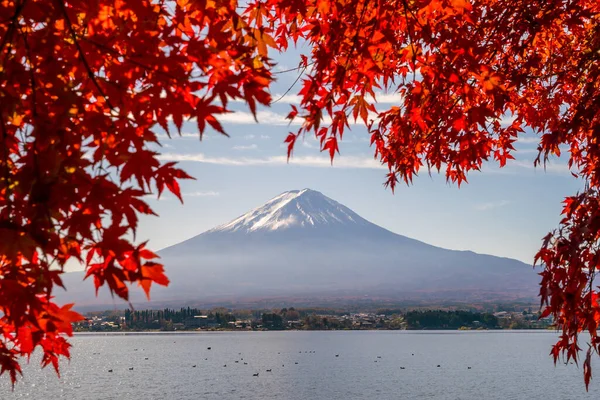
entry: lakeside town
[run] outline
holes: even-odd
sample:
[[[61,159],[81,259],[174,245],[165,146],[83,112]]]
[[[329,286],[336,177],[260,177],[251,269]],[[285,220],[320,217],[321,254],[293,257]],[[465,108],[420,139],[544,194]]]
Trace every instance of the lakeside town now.
[[[358,312],[354,313],[323,309],[285,308],[277,310],[235,310],[219,308],[204,311],[190,307],[181,309],[108,311],[88,313],[85,320],[74,324],[74,331],[79,332],[158,331],[218,331],[222,330],[249,331],[278,330],[455,330],[510,329],[553,329],[552,317],[540,318],[540,314],[529,309],[518,311],[477,312],[456,310],[413,310],[383,309],[370,312]]]

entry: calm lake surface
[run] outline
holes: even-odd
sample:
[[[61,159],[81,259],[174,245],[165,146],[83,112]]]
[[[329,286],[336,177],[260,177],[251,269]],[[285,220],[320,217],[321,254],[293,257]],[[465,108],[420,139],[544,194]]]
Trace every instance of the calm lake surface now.
[[[231,332],[184,334],[99,335],[81,334],[72,339],[72,361],[62,365],[62,377],[58,379],[51,368],[40,370],[36,356],[24,370],[25,375],[12,392],[5,376],[0,379],[0,398],[63,399],[290,399],[587,399],[597,398],[600,391],[600,367],[595,370],[596,383],[592,382],[589,394],[584,389],[581,369],[574,365],[554,365],[548,353],[557,336],[555,332],[497,331],[475,331],[469,332],[447,331],[369,331],[289,332]]]

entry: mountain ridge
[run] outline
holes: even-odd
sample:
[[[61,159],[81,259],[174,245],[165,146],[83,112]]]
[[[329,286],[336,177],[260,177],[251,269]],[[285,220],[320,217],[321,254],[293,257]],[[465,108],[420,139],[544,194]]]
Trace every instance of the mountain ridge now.
[[[251,232],[257,230],[271,230],[284,229],[296,226],[312,226],[331,223],[340,224],[361,222],[365,220],[348,208],[316,191],[309,189],[303,189],[284,192],[268,201],[263,205],[252,210],[227,223],[211,229],[207,232],[218,232],[245,230]],[[319,212],[314,210],[323,209],[323,204],[314,204],[326,202],[330,207],[327,213]]]
[[[446,297],[455,299],[466,298],[533,298],[537,295],[538,279],[531,266],[516,260],[464,251],[444,249],[395,233],[370,222],[342,204],[314,190],[305,189],[284,192],[244,214],[232,220],[158,252],[172,284],[167,288],[153,286],[152,301],[191,301],[221,297],[236,299],[292,295],[301,296],[333,295],[354,296],[374,295],[392,298]],[[132,301],[141,302],[141,293],[135,292]]]

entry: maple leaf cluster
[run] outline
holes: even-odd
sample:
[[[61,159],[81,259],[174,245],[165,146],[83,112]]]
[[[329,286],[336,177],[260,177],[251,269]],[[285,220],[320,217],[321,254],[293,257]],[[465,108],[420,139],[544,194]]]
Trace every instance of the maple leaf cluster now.
[[[96,289],[105,284],[118,297],[128,300],[131,283],[138,283],[149,296],[151,284],[169,284],[156,255],[142,244],[133,244],[139,214],[155,214],[143,197],[166,189],[181,199],[178,180],[191,178],[173,163],[161,163],[153,148],[160,144],[155,127],[160,126],[170,136],[169,121],[180,131],[184,120],[195,119],[201,134],[207,125],[225,134],[215,115],[227,112],[228,101],[242,99],[254,113],[258,104],[267,104],[272,100],[266,89],[272,80],[262,32],[240,15],[236,1],[218,0],[163,2],[140,0],[9,0],[0,2],[0,330],[0,374],[8,372],[13,383],[21,370],[18,358],[29,355],[37,346],[43,350],[42,365],[51,364],[58,370],[58,356],[69,356],[69,345],[63,336],[72,334],[71,323],[82,318],[68,306],[59,307],[52,301],[54,288],[62,286],[61,275],[67,262],[75,260],[86,265],[86,278],[93,279]]]
[[[534,263],[542,267],[540,297],[544,317],[551,315],[562,335],[551,351],[556,363],[562,354],[568,360],[579,358],[578,334],[587,330],[591,339],[584,365],[584,379],[587,388],[591,377],[591,353],[600,351],[597,329],[600,322],[599,286],[593,284],[600,262],[600,32],[600,3],[596,0],[516,0],[263,0],[254,3],[275,34],[275,41],[284,49],[290,40],[307,42],[312,52],[301,60],[303,76],[299,107],[293,107],[288,118],[302,118],[301,127],[287,136],[289,158],[298,138],[310,132],[320,139],[321,150],[329,153],[332,159],[339,152],[338,145],[351,119],[362,121],[369,131],[376,158],[389,168],[386,183],[393,189],[400,180],[409,184],[422,168],[443,172],[449,182],[461,185],[469,172],[480,170],[484,162],[496,162],[501,168],[514,157],[514,144],[525,129],[538,135],[540,139],[535,165],[544,165],[549,158],[568,150],[568,165],[573,175],[587,183],[584,192],[566,199],[560,227],[546,237]],[[398,103],[387,109],[378,108],[377,93],[390,91],[398,96]]]
[[[350,120],[360,120],[369,131],[376,158],[389,168],[387,183],[393,191],[398,182],[410,183],[422,169],[443,171],[448,181],[462,184],[488,160],[503,166],[511,159],[518,136],[527,128],[540,136],[538,165],[568,149],[570,170],[587,182],[585,191],[566,200],[560,228],[546,237],[535,261],[542,266],[540,295],[545,315],[552,315],[563,335],[551,351],[555,358],[579,359],[578,335],[586,329],[592,337],[584,369],[586,386],[591,376],[590,354],[600,350],[598,288],[592,284],[597,270],[600,222],[600,2],[594,0],[253,0],[243,4],[233,0],[91,0],[5,0],[0,5],[0,251],[1,372],[8,371],[13,381],[20,370],[18,359],[41,345],[45,363],[56,365],[57,356],[68,355],[68,344],[63,338],[79,315],[52,303],[52,291],[69,259],[83,261],[97,288],[104,284],[116,295],[128,299],[129,284],[138,282],[148,294],[152,283],[169,283],[154,253],[129,239],[136,229],[139,214],[154,214],[142,197],[168,189],[181,199],[178,180],[191,178],[173,163],[161,164],[151,146],[158,143],[157,126],[170,135],[171,120],[179,132],[185,119],[195,118],[201,136],[207,127],[226,134],[218,119],[233,98],[243,100],[255,115],[257,106],[271,104],[272,65],[269,50],[284,51],[299,40],[309,46],[297,70],[302,74],[299,107],[293,106],[288,119],[302,119],[301,127],[286,138],[290,157],[298,138],[314,133],[333,161]],[[398,95],[398,103],[384,110],[377,103],[377,95],[385,90]]]

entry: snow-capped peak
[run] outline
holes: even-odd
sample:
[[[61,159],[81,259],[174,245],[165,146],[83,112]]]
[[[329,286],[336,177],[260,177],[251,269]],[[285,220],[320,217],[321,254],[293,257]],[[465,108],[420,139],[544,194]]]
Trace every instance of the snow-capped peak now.
[[[287,191],[271,199],[261,206],[256,208],[226,224],[216,227],[208,232],[238,232],[273,231],[295,227],[308,227],[320,225],[334,225],[363,224],[368,222],[348,208],[316,191],[309,189]]]

